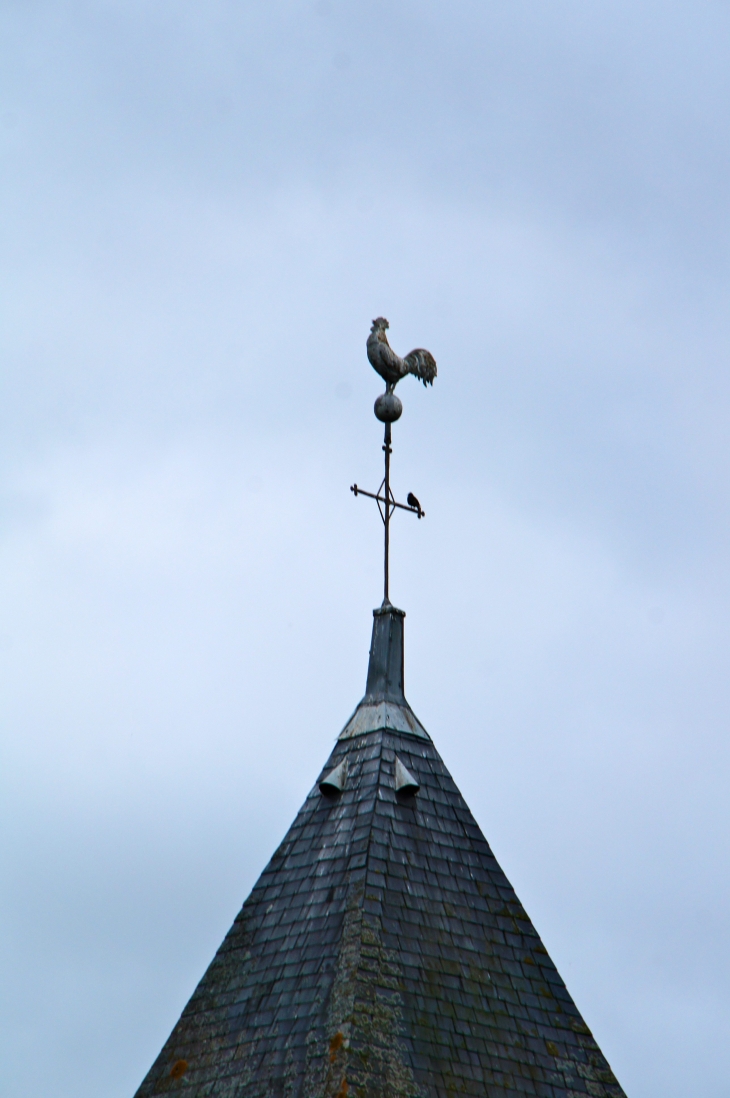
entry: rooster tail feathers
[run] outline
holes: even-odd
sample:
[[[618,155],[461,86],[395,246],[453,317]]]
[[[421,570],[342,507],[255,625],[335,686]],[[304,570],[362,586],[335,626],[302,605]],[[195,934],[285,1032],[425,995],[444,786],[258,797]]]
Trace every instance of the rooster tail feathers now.
[[[418,348],[411,351],[403,360],[408,372],[414,375],[422,381],[424,385],[433,384],[433,381],[437,375],[437,367],[436,362],[432,354],[427,350]]]

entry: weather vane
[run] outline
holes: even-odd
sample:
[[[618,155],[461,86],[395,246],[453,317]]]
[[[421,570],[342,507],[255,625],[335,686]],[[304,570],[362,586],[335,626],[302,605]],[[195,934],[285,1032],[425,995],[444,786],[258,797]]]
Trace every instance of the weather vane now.
[[[383,449],[385,457],[384,477],[376,494],[366,491],[353,484],[351,490],[355,496],[360,494],[376,500],[384,526],[384,603],[389,604],[389,569],[390,519],[396,508],[416,514],[419,520],[426,515],[413,492],[408,493],[406,504],[396,502],[390,486],[391,425],[400,418],[403,408],[402,403],[394,392],[396,384],[409,373],[421,380],[425,386],[431,384],[437,375],[436,361],[429,351],[417,347],[402,359],[390,347],[386,334],[389,324],[385,318],[379,317],[373,321],[367,344],[367,355],[372,366],[386,382],[386,391],[376,399],[374,407],[375,417],[385,424]]]

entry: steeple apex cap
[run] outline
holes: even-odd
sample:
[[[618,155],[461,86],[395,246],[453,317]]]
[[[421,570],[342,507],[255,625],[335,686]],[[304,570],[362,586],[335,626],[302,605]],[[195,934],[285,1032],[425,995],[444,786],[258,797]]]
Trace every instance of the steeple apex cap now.
[[[428,735],[407,703],[404,691],[404,626],[405,612],[395,607],[386,598],[382,605],[373,611],[373,627],[365,695],[340,734],[340,739],[346,739],[379,730],[388,729],[409,734],[428,740]]]
[[[390,701],[406,705],[404,690],[404,624],[405,612],[396,608],[388,601],[384,600],[383,605],[372,612],[374,619],[365,697],[366,701]]]

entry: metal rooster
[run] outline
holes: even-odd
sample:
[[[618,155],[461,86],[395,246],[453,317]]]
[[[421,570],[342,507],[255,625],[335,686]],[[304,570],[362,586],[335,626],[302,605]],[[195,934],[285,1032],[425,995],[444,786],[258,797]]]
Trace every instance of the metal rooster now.
[[[378,374],[385,380],[388,393],[392,393],[397,383],[409,373],[414,375],[426,385],[432,383],[437,374],[436,362],[432,354],[427,350],[419,348],[413,350],[403,358],[399,357],[389,345],[386,333],[390,323],[384,317],[378,317],[372,323],[371,331],[367,341],[367,353],[369,361]]]

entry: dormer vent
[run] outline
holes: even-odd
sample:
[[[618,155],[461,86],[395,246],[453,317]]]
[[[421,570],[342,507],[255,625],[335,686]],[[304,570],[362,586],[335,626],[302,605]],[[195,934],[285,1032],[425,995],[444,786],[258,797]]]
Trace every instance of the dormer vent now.
[[[343,791],[346,785],[347,771],[347,760],[346,758],[336,767],[320,781],[319,786],[321,792],[326,795],[334,795]]]
[[[395,788],[397,793],[410,793],[414,794],[419,790],[420,786],[417,780],[396,755],[395,762]]]

